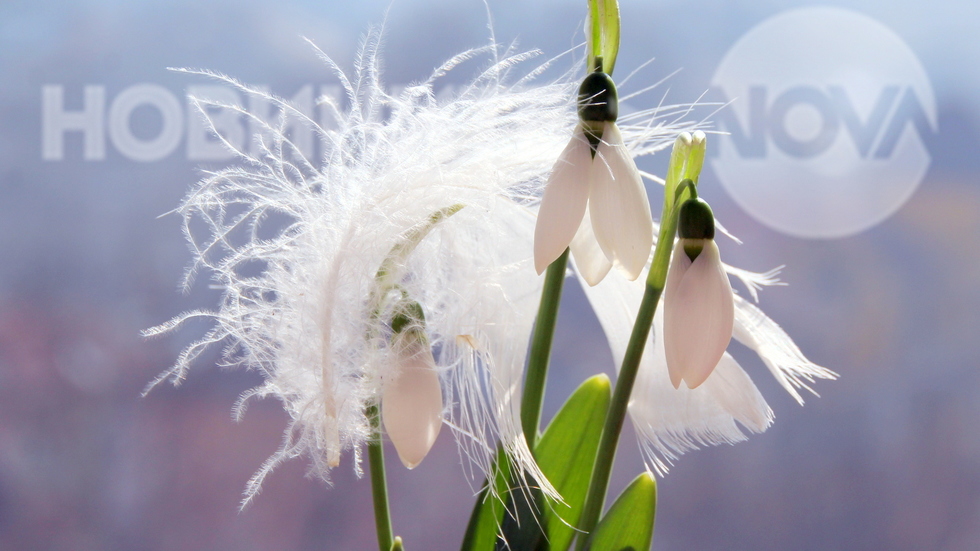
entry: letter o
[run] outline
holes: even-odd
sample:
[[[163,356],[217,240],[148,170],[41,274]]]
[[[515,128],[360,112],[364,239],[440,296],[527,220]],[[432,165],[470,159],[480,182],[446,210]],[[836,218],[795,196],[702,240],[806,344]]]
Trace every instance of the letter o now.
[[[769,132],[775,145],[784,152],[795,157],[808,158],[821,154],[833,144],[839,132],[840,122],[838,115],[829,97],[816,88],[807,86],[798,86],[788,90],[777,97],[770,108],[768,119]],[[821,130],[811,139],[801,140],[790,135],[785,129],[786,117],[790,109],[803,104],[810,105],[821,115]]]
[[[126,157],[135,161],[148,162],[162,159],[174,151],[179,144],[183,133],[183,112],[180,104],[171,92],[159,85],[145,83],[131,86],[122,91],[113,101],[108,115],[108,129],[111,140],[117,150]],[[136,108],[144,104],[152,106],[160,112],[162,119],[162,127],[155,139],[143,140],[133,135],[129,125],[131,115]]]

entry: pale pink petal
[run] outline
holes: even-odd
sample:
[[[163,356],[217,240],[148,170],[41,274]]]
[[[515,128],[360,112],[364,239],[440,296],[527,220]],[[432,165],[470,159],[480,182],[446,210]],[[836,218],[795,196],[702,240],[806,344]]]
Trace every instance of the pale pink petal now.
[[[391,380],[385,382],[382,395],[382,419],[385,430],[405,467],[412,469],[424,459],[437,437],[442,425],[443,400],[441,387],[431,349],[426,345],[395,346],[399,364]]]
[[[717,246],[713,240],[705,240],[703,250],[684,272],[679,282],[672,286],[669,302],[665,306],[665,324],[664,328],[666,356],[673,384],[679,386],[679,379],[685,380],[689,388],[696,388],[706,380],[720,360],[731,339],[734,321],[734,297],[728,277],[721,262]],[[682,260],[688,257],[683,250],[683,240],[679,240],[673,252],[673,261]]]
[[[614,123],[606,123],[593,165],[589,207],[592,225],[599,245],[606,256],[616,265],[623,269],[630,280],[636,279],[649,259],[653,241],[653,223],[646,191],[638,170],[623,142],[619,129]]]
[[[584,215],[589,195],[590,167],[592,163],[591,149],[587,139],[580,127],[576,127],[571,140],[559,157],[555,164],[544,191],[541,201],[534,233],[534,251],[535,269],[539,275],[562,254],[572,240]]]
[[[599,283],[608,273],[612,265],[600,248],[593,232],[590,216],[584,216],[581,224],[570,245],[571,253],[576,269],[589,286],[593,286]]]
[[[652,468],[664,474],[670,463],[685,452],[704,446],[725,443],[731,444],[747,439],[739,424],[749,431],[762,432],[771,424],[773,415],[771,410],[745,371],[728,354],[724,355],[712,375],[698,389],[674,388],[669,380],[663,341],[663,304],[654,317],[654,326],[644,352],[629,405],[630,415]],[[605,279],[595,287],[583,287],[607,338],[617,370],[622,362],[644,289],[644,283],[613,277]]]
[[[676,301],[678,287],[692,263],[689,257],[683,253],[681,242],[677,241],[675,245],[668,271],[662,298],[662,311],[671,312],[671,302]],[[679,367],[680,363],[675,357],[667,355],[667,365],[671,383],[675,389],[680,388],[683,372]],[[671,347],[671,352],[675,352],[675,347]],[[671,318],[670,314],[666,314],[669,320]],[[675,366],[671,370],[670,366]]]

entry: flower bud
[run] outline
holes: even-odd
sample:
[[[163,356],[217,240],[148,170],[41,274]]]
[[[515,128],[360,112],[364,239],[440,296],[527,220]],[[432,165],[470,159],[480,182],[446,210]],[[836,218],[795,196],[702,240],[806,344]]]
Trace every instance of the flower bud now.
[[[395,361],[390,378],[384,381],[381,402],[383,425],[405,467],[413,469],[424,459],[435,441],[441,428],[443,405],[442,391],[432,352],[423,334],[416,328],[395,334],[392,339]]]
[[[675,194],[684,180],[690,180],[696,185],[703,166],[706,150],[706,135],[701,131],[696,131],[692,134],[687,132],[681,133],[675,140],[672,150],[665,181],[665,201],[671,205],[676,198]]]

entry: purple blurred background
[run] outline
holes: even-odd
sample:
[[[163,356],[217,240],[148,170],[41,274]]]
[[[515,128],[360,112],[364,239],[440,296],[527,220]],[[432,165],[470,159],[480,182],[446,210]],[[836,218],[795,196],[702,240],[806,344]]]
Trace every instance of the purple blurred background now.
[[[61,87],[65,110],[81,110],[84,87],[102,86],[107,105],[132,86],[148,82],[170,91],[186,114],[185,89],[210,81],[167,71],[167,67],[212,68],[290,98],[304,86],[336,84],[301,36],[309,37],[344,67],[350,67],[360,36],[368,25],[386,21],[386,81],[396,86],[418,80],[454,53],[487,43],[487,11],[480,1],[244,2],[10,1],[0,6],[0,550],[66,550],[375,549],[369,482],[356,477],[348,459],[335,473],[333,488],[304,477],[305,461],[293,460],[270,476],[255,504],[240,514],[237,507],[247,479],[278,446],[286,416],[273,400],[254,404],[240,424],[229,415],[236,396],[256,383],[256,374],[214,368],[215,350],[179,389],[164,386],[142,399],[139,392],[205,327],[192,325],[164,338],[146,341],[138,333],[182,311],[215,304],[218,296],[202,277],[189,295],[176,287],[190,258],[177,216],[157,217],[175,207],[204,168],[222,166],[225,160],[191,160],[185,138],[160,160],[133,161],[106,136],[104,157],[86,160],[81,132],[67,132],[61,157],[46,160],[42,153],[42,88]],[[839,382],[821,382],[802,409],[769,377],[756,357],[737,345],[733,350],[776,412],[776,425],[745,443],[688,453],[662,481],[654,549],[980,550],[980,372],[977,368],[980,303],[978,137],[980,70],[980,9],[970,2],[833,2],[873,18],[900,36],[922,62],[937,98],[939,132],[923,138],[933,161],[918,190],[899,211],[873,228],[847,238],[812,240],[790,237],[764,226],[738,207],[708,168],[700,186],[719,217],[746,244],[719,243],[728,263],[761,272],[785,263],[784,286],[764,291],[761,306],[791,334],[809,358],[840,373]],[[759,21],[808,2],[623,2],[623,40],[617,73],[625,73],[656,56],[629,87],[634,90],[684,68],[656,91],[630,101],[636,107],[695,100],[706,90],[725,51]],[[474,496],[448,432],[419,469],[408,472],[390,454],[389,472],[395,530],[412,550],[457,549]],[[581,291],[570,281],[563,304],[545,417],[588,375],[613,369],[609,350]],[[585,1],[489,1],[497,40],[557,55],[580,43]],[[621,446],[612,489],[616,493],[643,468],[635,440],[627,434]],[[159,111],[141,108],[132,111],[131,132],[144,140],[158,134],[164,122]],[[663,155],[640,167],[661,174],[666,162]]]

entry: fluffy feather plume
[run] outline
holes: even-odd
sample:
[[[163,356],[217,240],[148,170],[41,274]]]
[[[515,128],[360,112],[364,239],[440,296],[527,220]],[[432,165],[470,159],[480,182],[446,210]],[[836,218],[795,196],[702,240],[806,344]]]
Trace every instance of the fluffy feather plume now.
[[[521,433],[518,410],[523,366],[541,285],[532,263],[533,208],[547,175],[575,125],[576,76],[570,74],[548,83],[535,82],[550,62],[519,73],[538,54],[503,51],[495,44],[455,56],[423,81],[395,96],[387,94],[380,75],[379,32],[369,32],[350,76],[317,49],[346,91],[344,106],[324,100],[337,125],[325,128],[285,101],[218,74],[199,71],[280,106],[283,116],[275,126],[241,108],[196,100],[199,106],[232,109],[263,126],[258,156],[236,149],[241,165],[209,174],[178,207],[195,257],[186,284],[196,272],[207,272],[224,291],[218,310],[189,312],[145,333],[154,335],[170,331],[192,317],[213,319],[213,329],[183,352],[173,366],[152,383],[183,380],[195,359],[210,345],[224,346],[224,362],[260,371],[265,383],[243,395],[235,411],[240,415],[251,397],[276,397],[291,418],[280,447],[248,482],[243,505],[256,495],[265,476],[285,459],[308,456],[312,472],[329,482],[329,471],[352,452],[355,469],[370,429],[364,406],[377,402],[386,373],[392,293],[403,293],[421,305],[445,392],[446,416],[463,453],[483,472],[488,472],[498,439],[522,472],[530,473],[549,494],[554,492],[537,468]],[[662,106],[621,117],[621,130],[633,156],[651,153],[670,144],[688,107]],[[462,62],[482,54],[490,58],[490,64],[449,101],[437,102],[433,84]],[[286,135],[286,118],[297,118],[314,129],[325,150],[321,160],[306,158]],[[460,205],[460,210],[433,224],[432,214]],[[378,270],[384,263],[391,287],[379,283]],[[421,228],[425,237],[405,246]]]

